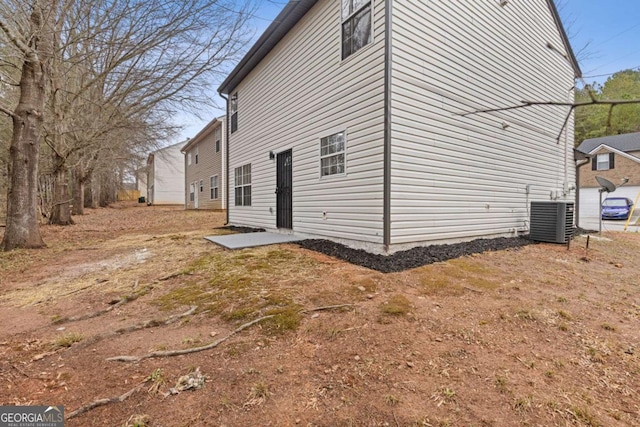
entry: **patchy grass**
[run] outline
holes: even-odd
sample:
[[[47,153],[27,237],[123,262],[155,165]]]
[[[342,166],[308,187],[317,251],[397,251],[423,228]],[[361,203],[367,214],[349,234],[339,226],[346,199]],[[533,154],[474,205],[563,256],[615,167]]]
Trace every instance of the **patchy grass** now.
[[[297,328],[299,321],[298,311],[301,307],[294,302],[295,287],[286,286],[288,282],[306,267],[313,267],[314,262],[306,257],[284,249],[257,248],[236,252],[218,252],[200,258],[189,265],[182,271],[193,276],[187,283],[171,290],[154,301],[162,310],[170,310],[180,306],[197,305],[199,312],[207,312],[211,315],[217,315],[228,321],[245,321],[256,318],[262,315],[275,314],[275,318],[265,322],[266,328],[271,332],[290,330]],[[282,271],[291,272],[288,277]]]
[[[484,265],[473,257],[466,257],[451,260],[444,263],[440,263],[418,269],[421,273],[420,288],[424,295],[444,295],[455,296],[460,295],[470,290],[481,291],[492,290],[496,288],[499,284],[500,271]]]
[[[396,406],[397,405],[401,402],[400,398],[396,396],[391,394],[387,394],[385,397],[385,401],[388,405],[392,406]]]
[[[405,315],[410,312],[411,307],[411,303],[404,295],[397,294],[390,297],[389,300],[382,304],[381,309],[382,313],[386,315],[398,316]]]
[[[601,325],[602,329],[613,332],[616,331],[616,327],[606,323]]]
[[[499,376],[495,378],[494,384],[497,390],[501,393],[505,394],[508,390],[507,386],[508,382],[507,378],[503,376]]]
[[[0,345],[9,369],[0,370],[0,383],[9,385],[16,404],[34,400],[43,389],[70,408],[78,408],[98,398],[120,394],[149,377],[142,392],[133,394],[130,400],[82,415],[77,424],[141,427],[148,425],[282,425],[367,425],[438,426],[527,425],[624,426],[637,424],[636,392],[640,389],[635,326],[640,316],[634,272],[640,268],[640,234],[611,235],[611,241],[592,240],[588,263],[583,263],[584,249],[544,244],[457,259],[396,273],[382,274],[290,245],[228,251],[203,241],[202,236],[218,232],[197,222],[213,214],[138,208],[128,217],[106,216],[84,227],[47,227],[49,248],[0,258],[13,270],[0,274],[7,297],[0,297],[0,324],[6,325]],[[122,353],[143,354],[150,350],[189,348],[263,315],[275,316],[235,335],[213,350],[135,364],[106,363],[104,358]],[[84,316],[120,297],[148,287],[152,291],[97,318],[73,321],[68,329],[82,332],[86,338],[68,351],[53,352],[52,323]],[[161,399],[154,391],[165,392],[186,366],[201,366],[213,375],[207,388]],[[109,331],[169,316],[195,304],[200,310],[191,320],[118,335],[114,340],[91,340]],[[132,414],[151,414],[153,419],[133,419]],[[348,309],[324,309],[339,304],[350,304]],[[150,254],[142,264],[132,255]],[[56,252],[58,247],[73,247],[69,253]],[[148,220],[131,225],[145,214]]]
[[[259,381],[252,386],[250,390],[248,395],[248,399],[243,405],[245,408],[249,407],[262,405],[269,397],[271,393],[267,384],[262,381]]]
[[[150,394],[158,393],[161,386],[165,384],[166,380],[163,370],[157,367],[146,379],[152,383],[148,390]]]
[[[527,321],[536,321],[537,319],[536,315],[530,310],[528,309],[520,309],[515,312],[514,316],[519,319]]]
[[[66,348],[71,347],[75,343],[82,341],[85,337],[79,333],[67,333],[57,338],[53,343],[55,348]]]
[[[135,414],[137,415],[132,415],[127,421],[124,427],[148,427],[151,425],[150,422],[150,418],[148,415],[144,414]]]
[[[559,316],[563,319],[567,320],[571,320],[572,318],[572,316],[567,312],[563,310],[559,310],[558,313]]]
[[[570,409],[570,413],[574,415],[575,419],[582,424],[591,427],[599,427],[602,425],[599,421],[595,415],[593,415],[589,409],[582,407],[574,407]]]

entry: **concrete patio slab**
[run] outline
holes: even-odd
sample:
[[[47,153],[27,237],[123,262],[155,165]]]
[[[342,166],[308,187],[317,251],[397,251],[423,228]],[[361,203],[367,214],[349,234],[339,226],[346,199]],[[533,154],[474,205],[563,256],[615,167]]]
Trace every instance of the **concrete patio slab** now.
[[[265,232],[254,232],[250,233],[244,233],[227,235],[213,236],[206,236],[205,239],[229,249],[238,249],[276,244],[287,243],[304,240],[305,239],[293,235]]]

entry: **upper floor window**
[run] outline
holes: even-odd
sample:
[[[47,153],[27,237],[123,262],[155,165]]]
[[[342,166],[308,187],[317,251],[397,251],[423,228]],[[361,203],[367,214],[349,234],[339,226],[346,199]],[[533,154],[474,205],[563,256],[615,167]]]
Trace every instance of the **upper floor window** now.
[[[194,158],[195,160],[195,164],[198,164],[199,157],[198,146],[196,146],[195,149],[195,153]]]
[[[321,138],[320,166],[321,170],[321,176],[341,174],[345,174],[345,141],[344,132],[341,132],[327,137]]]
[[[230,117],[231,125],[230,129],[231,133],[235,132],[237,130],[238,124],[237,115],[238,103],[237,105],[238,97],[238,93],[236,92],[231,96],[230,101]]]
[[[215,153],[220,152],[221,140],[222,131],[222,127],[220,126],[216,128],[214,132],[215,146]]]
[[[371,42],[372,38],[372,0],[341,0],[342,4],[342,60],[346,58]]]
[[[192,154],[190,151],[187,153],[188,165],[190,165],[192,164]]]
[[[235,168],[235,206],[251,206],[251,164],[248,164]]]
[[[603,153],[598,155],[592,159],[592,170],[607,170],[614,169],[614,153]]]

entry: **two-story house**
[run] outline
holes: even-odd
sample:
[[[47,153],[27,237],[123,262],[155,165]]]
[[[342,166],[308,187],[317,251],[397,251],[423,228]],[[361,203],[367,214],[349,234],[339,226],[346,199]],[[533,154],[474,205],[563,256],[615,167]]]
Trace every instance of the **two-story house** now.
[[[228,101],[229,136],[228,143],[229,186],[228,217],[230,224],[257,227],[304,236],[326,238],[383,254],[418,245],[461,241],[484,237],[510,236],[529,232],[529,202],[536,200],[574,200],[575,170],[572,151],[573,118],[563,127],[568,108],[545,106],[478,112],[509,107],[528,101],[573,101],[574,78],[581,74],[552,0],[496,1],[291,0],[218,89]]]
[[[225,145],[225,117],[213,118],[194,138],[190,139],[182,149],[184,155],[185,179],[184,183],[185,209],[209,209],[218,210],[225,209],[226,188],[224,184],[226,180]]]
[[[590,163],[580,169],[579,179],[580,195],[580,218],[598,217],[600,211],[598,191],[600,187],[595,178],[599,175],[617,185],[625,183],[607,196],[614,197],[626,197],[634,201],[640,193],[640,132],[595,138],[584,140],[576,149],[590,157]]]

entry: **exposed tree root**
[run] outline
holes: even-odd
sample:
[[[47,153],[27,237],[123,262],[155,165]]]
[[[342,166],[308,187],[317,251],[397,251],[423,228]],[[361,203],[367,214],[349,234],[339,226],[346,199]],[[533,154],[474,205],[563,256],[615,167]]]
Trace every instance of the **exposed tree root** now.
[[[216,347],[234,335],[260,322],[274,317],[276,315],[267,315],[242,325],[224,337],[214,342],[204,346],[189,348],[190,349],[167,351],[157,351],[141,356],[118,356],[106,359],[109,361],[136,362],[151,358],[157,358],[177,356],[209,350]]]
[[[192,306],[189,310],[181,314],[170,316],[165,319],[152,319],[138,324],[123,328],[118,329],[110,333],[103,334],[94,336],[82,342],[82,346],[92,345],[106,338],[133,332],[144,329],[169,325],[194,314],[197,309],[197,306]]]
[[[179,277],[185,275],[189,275],[191,274],[183,271],[178,271],[176,272],[175,272],[157,279],[159,281],[165,281],[169,280],[173,278]]]
[[[130,390],[125,393],[121,395],[108,398],[100,399],[94,401],[78,409],[67,414],[65,418],[70,419],[89,411],[95,408],[109,404],[113,403],[122,402],[127,399],[137,391],[139,390],[147,383],[148,379],[146,379]]]
[[[141,356],[118,356],[106,359],[109,361],[136,362],[151,358],[157,358],[177,356],[209,350],[218,346],[236,334],[256,324],[268,319],[275,317],[275,315],[267,315],[246,323],[237,328],[224,337],[204,346],[189,348],[190,349],[167,351],[157,351]],[[122,395],[96,400],[68,414],[66,418],[70,419],[89,411],[95,408],[113,403],[122,402],[127,399],[146,384],[149,379],[147,377],[144,381]],[[151,327],[165,325],[176,322],[180,319],[193,314],[198,307],[193,306],[186,312],[182,314],[170,317],[163,321],[152,320],[126,328],[120,329],[114,332],[113,335],[130,332]],[[352,307],[354,304],[342,304],[340,305],[324,306],[300,311],[300,313],[304,313],[336,309],[348,307]],[[101,336],[101,339],[106,336]]]
[[[140,291],[126,296],[121,299],[114,304],[105,309],[101,310],[91,313],[83,315],[57,319],[53,322],[57,324],[65,323],[74,322],[91,319],[105,314],[127,303],[135,300],[149,292],[152,288],[151,286],[143,287]]]
[[[331,310],[349,307],[353,307],[353,304],[342,304],[338,305],[324,306],[308,309],[304,309],[299,311],[299,313],[307,313],[320,311]]]

